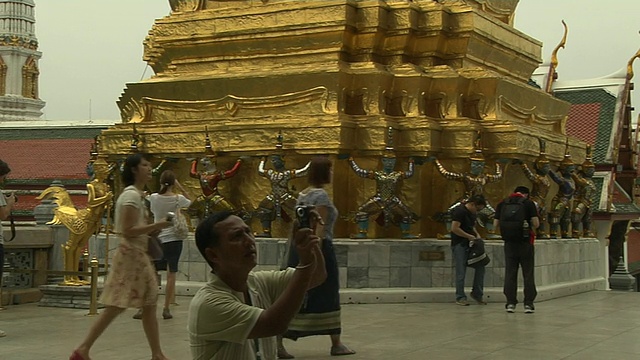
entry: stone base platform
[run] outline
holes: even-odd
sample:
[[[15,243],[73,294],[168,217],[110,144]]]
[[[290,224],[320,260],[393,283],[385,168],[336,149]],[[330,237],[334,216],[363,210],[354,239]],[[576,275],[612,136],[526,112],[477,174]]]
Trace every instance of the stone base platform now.
[[[18,305],[28,303],[38,302],[42,298],[42,294],[40,290],[36,288],[19,289],[6,288],[2,290],[2,295],[0,299],[0,306],[14,305]]]
[[[39,306],[84,309],[90,309],[91,291],[91,286],[72,286],[50,285],[41,285],[39,288],[43,295],[38,304]],[[102,286],[98,285],[98,297],[102,290]],[[98,303],[98,308],[103,308],[104,306]]]
[[[436,288],[362,288],[358,289],[342,288],[340,294],[342,304],[376,304],[411,303],[440,303],[455,302],[455,287],[438,287]],[[536,301],[545,301],[553,299],[600,289],[604,278],[597,279],[580,280],[549,285],[537,286],[538,293]],[[181,281],[176,283],[176,295],[181,296],[192,296],[207,283]],[[485,301],[493,303],[504,303],[505,300],[502,287],[486,287],[485,292]],[[518,294],[520,303],[522,300],[522,288],[520,288]],[[164,286],[160,288],[160,293],[164,295]]]
[[[388,303],[451,302],[453,297],[455,284],[455,269],[451,254],[450,241],[437,239],[335,239],[333,244],[339,269],[342,303]],[[595,238],[571,239],[537,240],[535,251],[535,279],[538,290],[538,301],[546,300],[593,290],[604,290],[608,288],[608,267],[606,263],[607,245]],[[177,295],[191,296],[210,279],[210,269],[198,251],[191,236],[184,244],[177,277]],[[490,302],[504,302],[503,289],[505,265],[504,256],[504,242],[500,240],[486,240],[485,248],[491,259],[486,269],[485,282],[486,300]],[[280,268],[287,244],[286,239],[261,239],[255,239],[258,251],[258,265],[254,270],[276,270]],[[470,292],[473,278],[473,269],[468,268],[465,287]],[[519,285],[524,284],[520,272]],[[166,279],[166,273],[161,272],[162,280]]]

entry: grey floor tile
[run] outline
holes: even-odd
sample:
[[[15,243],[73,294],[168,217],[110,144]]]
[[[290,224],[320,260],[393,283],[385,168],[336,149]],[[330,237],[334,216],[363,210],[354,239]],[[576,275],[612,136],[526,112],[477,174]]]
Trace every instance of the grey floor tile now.
[[[516,314],[506,314],[503,304],[475,305],[463,307],[448,303],[408,304],[364,304],[343,306],[343,342],[355,350],[357,354],[344,359],[391,360],[434,360],[481,359],[485,360],[518,359],[536,360],[575,359],[640,359],[640,309],[636,306],[640,301],[640,293],[593,292],[537,303],[537,313],[530,315],[524,314],[520,305]],[[39,307],[34,304],[9,307],[0,313],[0,329],[7,331],[8,336],[0,339],[0,360],[14,360],[65,359],[86,333],[94,318],[85,316],[87,310],[75,310]],[[140,321],[131,318],[135,310],[128,310],[112,324],[98,341],[92,351],[93,360],[129,360],[148,359],[150,355]],[[174,360],[190,359],[186,325],[189,297],[179,298],[180,305],[172,309],[175,318],[171,320],[159,320],[162,344],[168,356]],[[329,355],[330,343],[328,335],[301,339],[296,342],[286,341],[287,348],[299,359],[336,359]]]

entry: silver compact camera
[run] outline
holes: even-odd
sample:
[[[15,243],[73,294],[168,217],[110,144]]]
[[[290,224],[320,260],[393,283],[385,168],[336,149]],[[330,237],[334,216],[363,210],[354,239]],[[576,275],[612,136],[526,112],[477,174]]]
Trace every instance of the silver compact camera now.
[[[168,212],[166,218],[167,221],[169,222],[173,222],[173,221],[175,217],[175,213],[173,212]]]

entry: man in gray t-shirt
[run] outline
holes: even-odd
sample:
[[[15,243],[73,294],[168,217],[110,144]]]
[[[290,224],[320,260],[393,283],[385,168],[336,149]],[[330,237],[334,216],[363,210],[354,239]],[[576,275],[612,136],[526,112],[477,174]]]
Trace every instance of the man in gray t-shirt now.
[[[5,220],[10,214],[11,210],[14,205],[16,201],[16,197],[13,193],[7,194],[1,193],[0,196],[0,288],[2,285],[3,274],[4,260],[4,241],[3,230],[1,220]],[[0,161],[0,183],[4,182],[5,178],[11,171],[7,163],[1,160]],[[0,329],[0,337],[6,336],[6,333]],[[0,307],[2,305],[0,302]]]

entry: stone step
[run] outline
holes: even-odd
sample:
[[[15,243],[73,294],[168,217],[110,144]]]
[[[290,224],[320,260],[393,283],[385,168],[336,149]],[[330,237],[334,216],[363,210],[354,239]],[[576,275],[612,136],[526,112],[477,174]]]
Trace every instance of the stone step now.
[[[454,301],[455,287],[438,287],[436,288],[346,288],[340,290],[341,303],[345,304],[358,303],[366,304],[379,303],[445,303]],[[538,295],[536,301],[543,301],[566,296],[600,289],[604,279],[600,278],[594,278],[537,287]],[[207,283],[201,282],[180,281],[176,282],[176,292],[178,296],[192,296]],[[502,287],[486,287],[485,292],[485,302],[504,303],[504,297]],[[164,294],[164,279],[159,293]],[[519,297],[522,297],[522,288],[519,288]],[[471,288],[466,288],[468,295]]]

